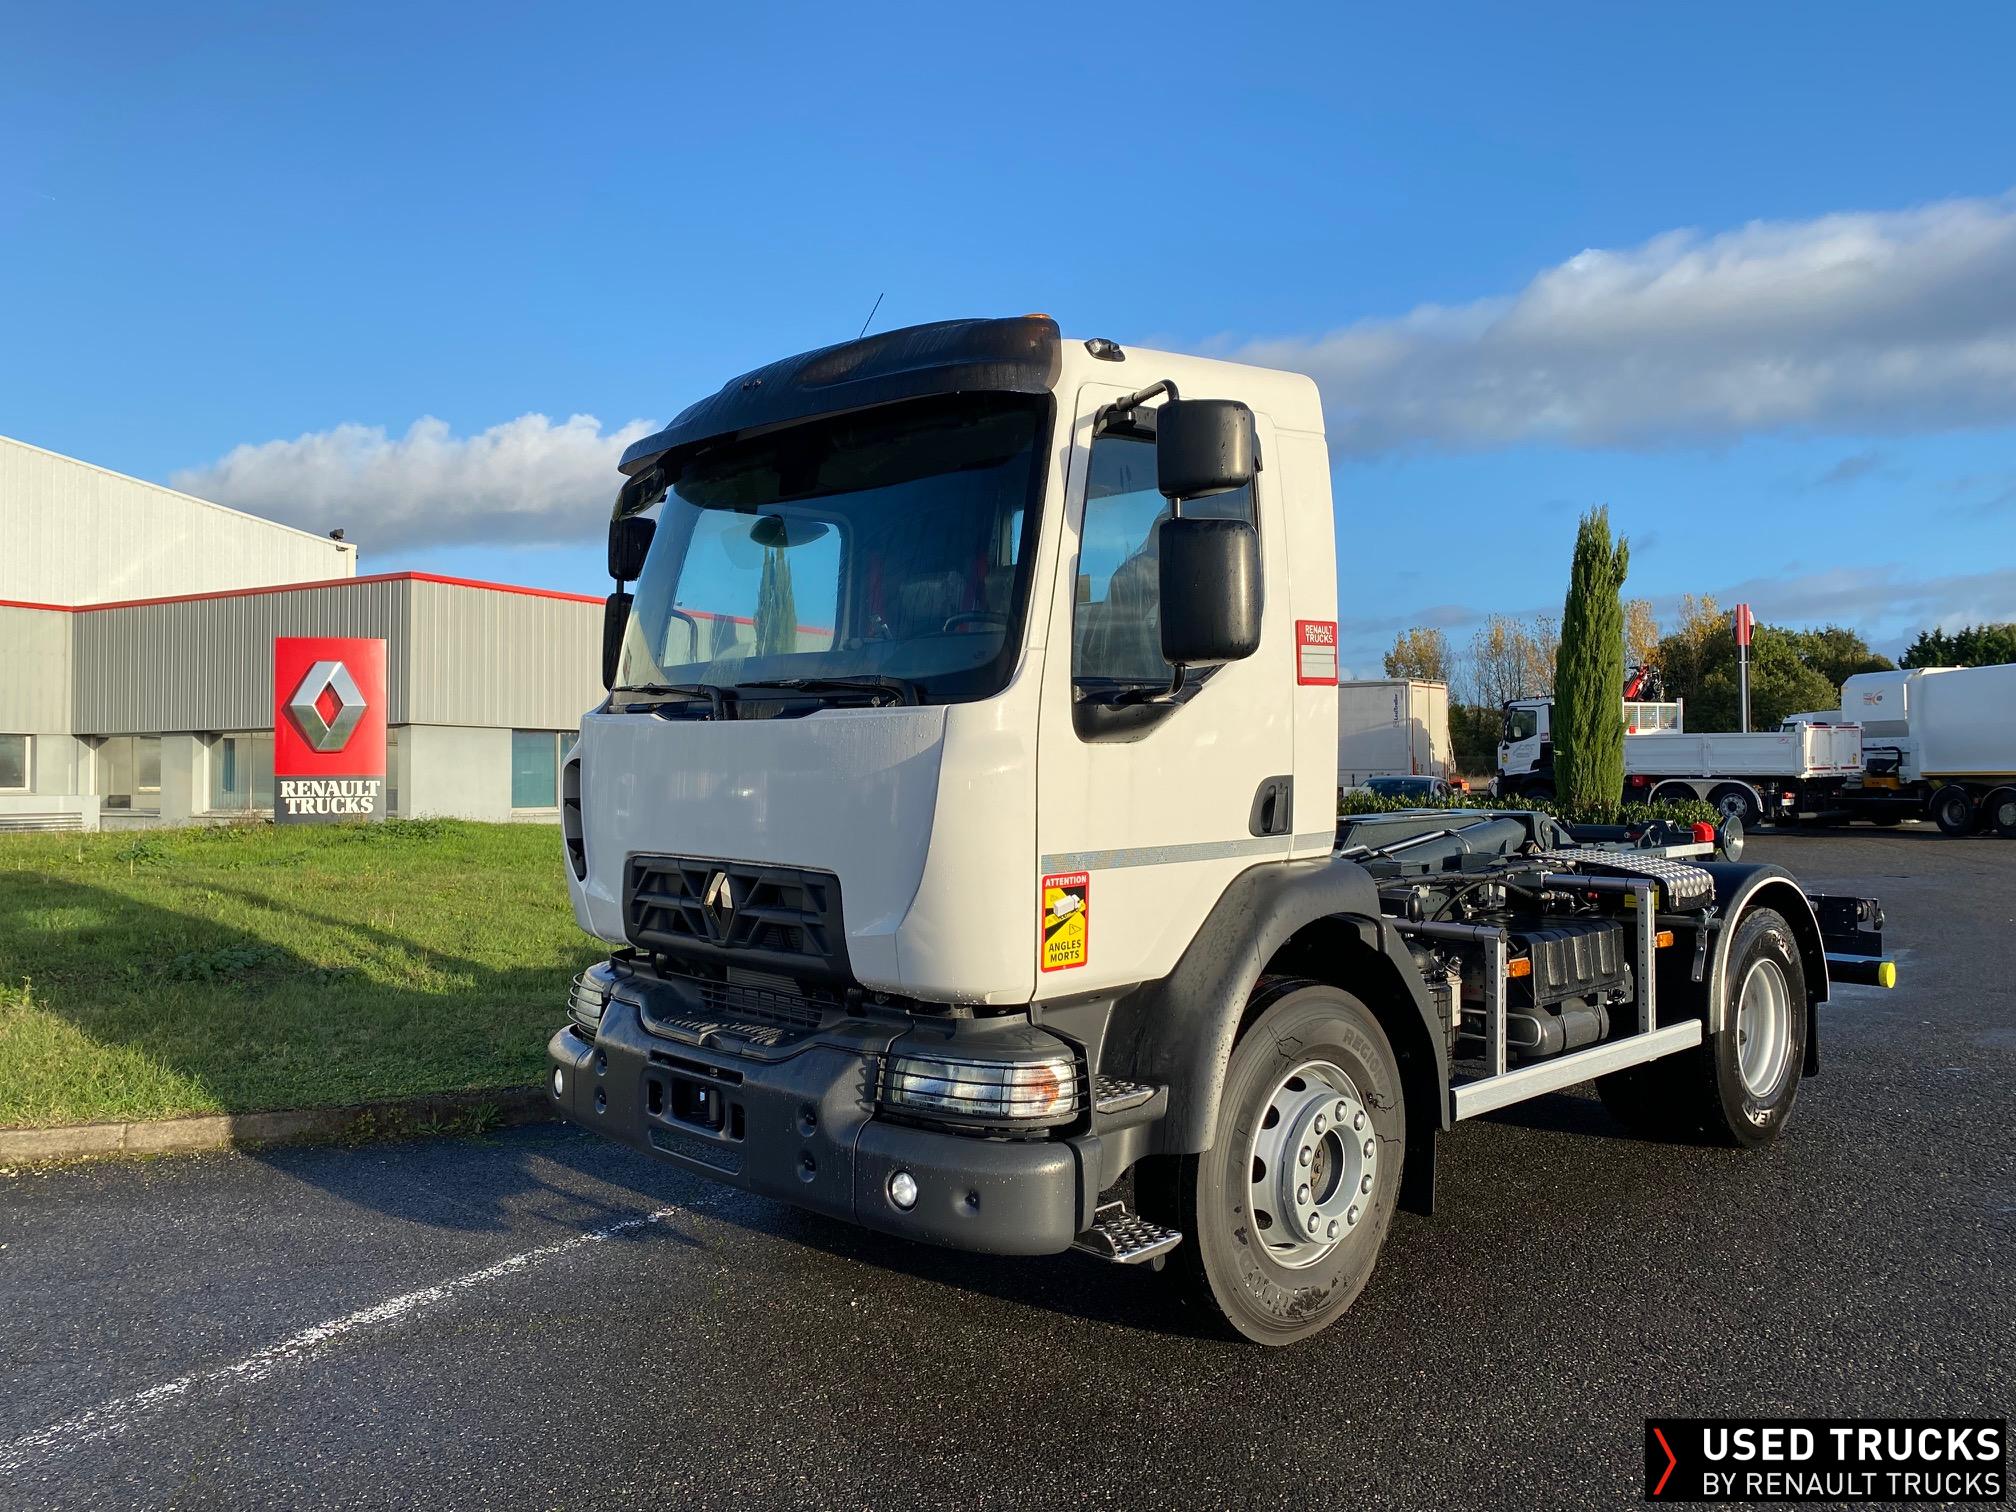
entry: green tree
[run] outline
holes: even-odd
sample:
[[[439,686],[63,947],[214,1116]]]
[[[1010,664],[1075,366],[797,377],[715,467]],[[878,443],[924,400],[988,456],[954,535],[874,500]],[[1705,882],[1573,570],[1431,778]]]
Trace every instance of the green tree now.
[[[1978,626],[1967,626],[1956,632],[1935,629],[1920,632],[1901,658],[1903,668],[1998,665],[2016,662],[2016,623],[1989,623]]]
[[[1628,572],[1628,542],[1612,538],[1607,507],[1599,507],[1582,516],[1563,611],[1554,685],[1553,736],[1557,796],[1572,811],[1609,810],[1621,802],[1624,778],[1624,732],[1621,717],[1625,626],[1620,592]]]
[[[1753,630],[1750,683],[1752,729],[1773,730],[1790,714],[1839,708],[1840,686],[1804,660],[1800,653],[1801,632],[1760,625]],[[1687,728],[1703,732],[1740,728],[1740,691],[1732,632],[1725,631],[1724,641],[1715,643],[1716,657],[1686,711]]]
[[[1447,683],[1450,679],[1452,656],[1446,635],[1439,629],[1428,627],[1414,627],[1398,633],[1394,646],[1384,657],[1384,673],[1390,678],[1406,678]]]
[[[1819,629],[1779,632],[1790,636],[1800,660],[1827,679],[1838,690],[1847,677],[1865,672],[1894,670],[1895,664],[1888,658],[1873,652],[1860,633],[1838,626],[1830,625]]]

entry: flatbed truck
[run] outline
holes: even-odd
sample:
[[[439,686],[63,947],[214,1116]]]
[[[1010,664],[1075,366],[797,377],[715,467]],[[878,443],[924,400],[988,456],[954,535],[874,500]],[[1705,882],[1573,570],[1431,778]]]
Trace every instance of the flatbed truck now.
[[[550,1097],[565,1117],[670,1165],[900,1238],[995,1254],[1085,1253],[1162,1272],[1181,1303],[1246,1340],[1288,1345],[1337,1320],[1367,1283],[1396,1210],[1432,1208],[1438,1146],[1460,1121],[1590,1079],[1630,1129],[1754,1148],[1778,1139],[1819,1056],[1816,1013],[1834,980],[1889,981],[1876,902],[1809,895],[1787,871],[1509,809],[1335,818],[1337,568],[1323,412],[1306,376],[1064,337],[1047,316],[936,323],[808,352],[738,376],[626,451],[612,524],[604,699],[563,764],[562,852],[574,912],[610,954],[574,980],[549,1050]],[[747,633],[694,635],[699,614]]]

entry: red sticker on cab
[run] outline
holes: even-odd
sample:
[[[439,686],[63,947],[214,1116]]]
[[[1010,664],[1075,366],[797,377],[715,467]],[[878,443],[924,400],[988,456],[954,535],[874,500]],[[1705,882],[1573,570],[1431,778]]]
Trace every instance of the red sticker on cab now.
[[[1301,685],[1336,685],[1340,679],[1337,646],[1337,623],[1333,621],[1297,620],[1295,624],[1297,659],[1297,683]]]

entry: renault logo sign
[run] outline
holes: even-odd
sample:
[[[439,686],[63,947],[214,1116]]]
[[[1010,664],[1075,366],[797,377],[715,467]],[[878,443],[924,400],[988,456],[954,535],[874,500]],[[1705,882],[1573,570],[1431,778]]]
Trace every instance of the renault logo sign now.
[[[387,716],[389,708],[383,639],[355,637],[276,637],[274,644],[273,710],[274,746],[274,816],[278,822],[326,822],[385,818],[387,803]]]
[[[717,870],[711,875],[702,900],[703,906],[714,920],[719,931],[725,935],[733,917],[736,905],[729,876],[725,871]]]
[[[321,754],[342,750],[366,711],[367,702],[342,661],[316,660],[287,701],[287,710],[312,750]],[[322,704],[325,694],[333,701],[334,717],[325,717]]]

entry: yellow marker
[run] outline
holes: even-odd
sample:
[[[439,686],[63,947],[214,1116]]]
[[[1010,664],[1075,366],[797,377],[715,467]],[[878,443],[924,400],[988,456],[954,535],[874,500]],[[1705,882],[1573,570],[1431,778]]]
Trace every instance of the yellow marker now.
[[[1886,989],[1894,988],[1897,978],[1896,964],[1892,961],[1884,961],[1879,964],[1877,974],[1877,984]]]
[[[1532,966],[1531,959],[1522,957],[1510,960],[1507,965],[1507,977],[1512,979],[1525,978],[1531,974]]]

